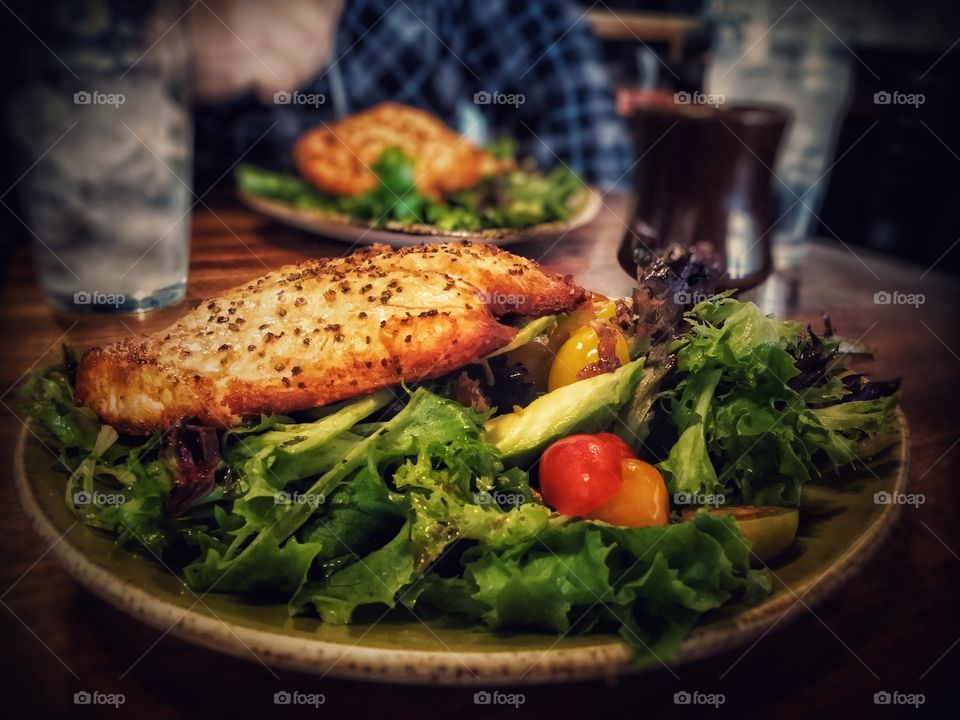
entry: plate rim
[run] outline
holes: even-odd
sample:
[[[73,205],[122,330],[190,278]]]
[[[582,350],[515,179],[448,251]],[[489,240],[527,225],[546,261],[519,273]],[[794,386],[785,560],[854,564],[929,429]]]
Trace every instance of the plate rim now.
[[[32,493],[25,465],[25,450],[29,435],[37,435],[24,422],[15,447],[14,478],[19,501],[34,530],[49,544],[49,552],[75,581],[121,612],[149,626],[211,650],[289,670],[331,677],[389,682],[473,686],[503,684],[538,684],[614,677],[635,671],[626,645],[610,635],[599,636],[596,644],[571,648],[467,652],[411,650],[365,647],[277,634],[221,620],[212,610],[209,616],[195,611],[196,603],[186,610],[116,576],[69,542],[68,535],[80,522],[61,533]],[[903,509],[898,503],[885,505],[878,516],[834,562],[791,591],[709,626],[694,629],[665,666],[674,667],[743,645],[769,632],[775,624],[784,626],[839,588],[863,566],[885,540]],[[901,407],[896,410],[901,439],[893,492],[904,493],[908,483],[910,455],[910,430]]]
[[[583,206],[567,221],[551,221],[520,229],[494,228],[478,231],[455,230],[445,231],[429,225],[417,224],[407,226],[392,222],[382,227],[333,211],[297,209],[284,202],[256,195],[236,187],[235,191],[240,201],[250,209],[275,221],[327,238],[341,242],[366,245],[381,242],[397,246],[414,245],[430,241],[467,241],[503,245],[564,235],[582,227],[596,218],[603,204],[602,196],[596,188],[585,184],[580,193]],[[316,223],[326,224],[326,229],[317,227]]]

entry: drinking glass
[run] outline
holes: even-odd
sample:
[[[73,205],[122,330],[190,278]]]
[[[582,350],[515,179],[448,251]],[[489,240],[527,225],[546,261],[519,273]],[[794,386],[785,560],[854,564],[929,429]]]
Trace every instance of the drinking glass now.
[[[715,26],[712,60],[706,69],[704,83],[707,92],[722,94],[730,102],[779,104],[789,109],[793,119],[776,165],[777,221],[773,236],[778,268],[792,267],[803,259],[805,239],[813,229],[826,187],[830,160],[834,154],[841,118],[849,99],[853,73],[851,52],[836,33],[849,36],[853,31],[849,24],[831,18],[829,28],[802,3],[781,15],[774,5],[756,5],[739,1],[730,4],[730,13],[718,17]],[[742,6],[746,10],[741,15],[735,11]]]
[[[13,143],[25,170],[17,186],[24,221],[33,237],[34,253],[45,297],[56,309],[77,312],[134,312],[162,307],[183,300],[188,270],[192,155],[192,134],[189,104],[189,49],[184,2],[159,0],[154,2],[40,3],[18,7],[23,21],[46,43],[32,46],[9,112]]]

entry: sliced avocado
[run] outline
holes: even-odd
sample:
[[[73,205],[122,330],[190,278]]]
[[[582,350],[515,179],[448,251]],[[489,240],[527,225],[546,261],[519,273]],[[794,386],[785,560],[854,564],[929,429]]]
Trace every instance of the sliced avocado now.
[[[498,447],[503,454],[504,461],[515,464],[527,461],[553,441],[573,433],[601,431],[613,422],[620,407],[626,403],[642,374],[644,359],[640,358],[625,365],[612,372],[585,379],[557,389],[542,396],[527,406],[515,412],[494,417],[485,423],[485,439]]]
[[[558,316],[554,315],[550,315],[532,319],[519,329],[517,334],[510,343],[488,355],[487,358],[492,358],[511,351],[528,343],[538,336],[547,331],[556,320]]]

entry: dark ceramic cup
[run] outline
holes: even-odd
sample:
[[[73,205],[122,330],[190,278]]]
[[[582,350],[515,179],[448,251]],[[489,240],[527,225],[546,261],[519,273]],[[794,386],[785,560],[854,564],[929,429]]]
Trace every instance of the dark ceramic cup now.
[[[704,242],[714,247],[723,266],[717,287],[746,289],[761,283],[772,269],[770,239],[776,219],[774,213],[773,172],[780,144],[790,119],[789,111],[779,106],[708,104],[682,101],[687,92],[671,96],[660,95],[645,101],[639,98],[631,113],[638,158],[631,225],[620,251],[620,261],[629,272],[635,272],[637,261],[645,254],[674,243],[685,247]]]

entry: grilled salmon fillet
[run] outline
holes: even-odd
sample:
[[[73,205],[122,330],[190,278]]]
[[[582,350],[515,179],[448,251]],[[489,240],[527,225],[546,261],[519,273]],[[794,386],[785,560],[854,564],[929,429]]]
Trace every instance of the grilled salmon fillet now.
[[[239,424],[244,417],[317,407],[378,389],[444,375],[509,343],[517,332],[497,319],[508,314],[535,316],[570,310],[586,297],[584,291],[568,278],[547,272],[536,263],[486,244],[430,244],[395,250],[380,245],[337,259],[319,259],[284,267],[205,302],[166,330],[87,350],[77,366],[76,402],[94,410],[103,421],[129,434],[146,434],[187,417],[221,429]]]
[[[387,102],[337,122],[320,126],[306,132],[294,143],[293,156],[297,169],[310,183],[327,192],[343,195],[355,195],[376,186],[378,180],[371,169],[386,148],[396,147],[414,161],[415,182],[419,191],[434,198],[450,191],[468,188],[474,185],[484,176],[497,171],[503,165],[495,157],[477,148],[467,139],[449,128],[438,117],[413,107]]]

